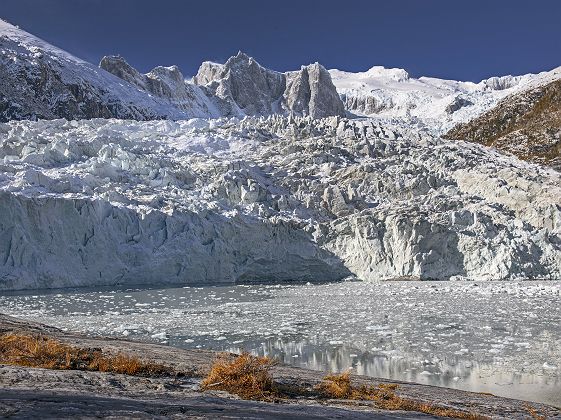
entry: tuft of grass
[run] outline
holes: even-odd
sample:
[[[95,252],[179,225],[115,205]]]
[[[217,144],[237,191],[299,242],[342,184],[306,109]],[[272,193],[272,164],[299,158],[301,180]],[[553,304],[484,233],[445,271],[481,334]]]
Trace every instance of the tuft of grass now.
[[[396,391],[399,387],[397,384],[385,383],[378,384],[376,387],[363,385],[359,386],[353,386],[351,379],[351,374],[350,370],[340,374],[331,374],[326,376],[323,380],[316,388],[323,398],[328,398],[352,400],[356,400],[373,401],[377,408],[388,410],[399,410],[420,412],[437,416],[461,419],[478,420],[486,420],[490,418],[488,417],[469,412],[465,412],[437,405],[424,403],[399,396]]]
[[[526,404],[525,406],[529,413],[532,419],[539,420],[546,420],[547,418],[547,416],[540,414],[534,407],[529,404]]]
[[[25,335],[8,333],[0,336],[0,363],[30,367],[63,370],[79,370],[107,372],[138,376],[154,376],[175,374],[171,368],[155,363],[142,361],[138,358],[123,354],[111,355],[104,355],[100,349],[85,349],[71,346],[54,339],[38,335]]]
[[[245,352],[239,355],[234,355],[225,353],[219,354],[217,358],[213,364],[209,373],[202,381],[201,386],[202,390],[222,390],[237,395],[243,399],[258,400],[271,400],[278,397],[278,391],[269,369],[278,362],[268,357],[257,357]]]
[[[219,355],[201,384],[202,390],[222,390],[246,399],[267,401],[276,400],[288,397],[285,389],[276,384],[269,370],[278,362],[267,357],[257,357],[245,352],[240,355],[235,355],[224,353]],[[378,409],[412,411],[444,417],[473,420],[488,420],[489,417],[469,412],[452,409],[447,407],[424,403],[399,396],[396,391],[400,386],[390,383],[382,383],[377,386],[353,385],[351,379],[351,370],[338,374],[331,374],[324,377],[323,381],[315,387],[315,395],[325,399],[334,399],[352,401],[372,401]],[[290,396],[296,396],[293,389]]]

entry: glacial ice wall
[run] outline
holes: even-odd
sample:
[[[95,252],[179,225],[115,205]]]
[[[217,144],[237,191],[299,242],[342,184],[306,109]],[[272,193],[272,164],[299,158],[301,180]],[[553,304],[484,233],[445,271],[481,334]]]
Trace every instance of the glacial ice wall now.
[[[364,280],[403,278],[436,279],[469,279],[561,278],[561,179],[558,173],[473,144],[446,141],[407,126],[381,124],[373,120],[322,119],[269,117],[265,118],[142,122],[115,120],[12,122],[0,125],[0,290],[83,286],[149,284],[219,284],[256,281],[316,281],[337,280],[352,275]]]

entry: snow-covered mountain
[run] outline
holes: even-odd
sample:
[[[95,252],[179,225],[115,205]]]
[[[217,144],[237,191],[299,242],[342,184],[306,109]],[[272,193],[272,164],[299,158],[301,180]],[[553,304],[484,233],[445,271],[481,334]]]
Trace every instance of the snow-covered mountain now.
[[[133,86],[87,62],[81,60],[0,19],[0,122],[16,119],[48,119],[59,118],[76,119],[102,117],[107,119],[112,117],[142,120],[166,118],[187,118],[187,114],[166,101],[149,95]]]
[[[104,56],[99,64],[100,68],[107,71],[153,96],[166,100],[186,113],[189,117],[216,118],[228,114],[228,104],[216,97],[207,89],[186,82],[185,78],[177,66],[164,67],[160,66],[155,68],[147,74],[142,74],[131,66],[121,56]]]
[[[448,130],[457,124],[469,121],[496,105],[499,101],[509,95],[561,78],[561,67],[548,72],[518,76],[491,77],[478,83],[447,80],[427,77],[413,78],[403,69],[389,68],[375,66],[365,72],[354,73],[337,70],[329,70],[333,81],[348,111],[354,115],[403,120],[413,123],[420,123],[440,134]]]
[[[0,19],[0,121],[19,119],[43,119],[64,118],[69,119],[116,118],[140,120],[167,119],[177,120],[197,117],[212,118],[227,116],[256,116],[276,114],[322,117],[345,114],[345,110],[327,71],[318,62],[294,72],[280,73],[266,69],[244,54],[235,55],[224,64],[204,63],[195,78],[196,84],[187,82],[177,66],[157,67],[147,74],[142,74],[128,64],[123,58],[112,56],[102,58],[99,68],[49,44]],[[211,66],[214,72],[206,72]]]
[[[345,116],[344,106],[331,79],[330,75],[325,68],[318,63],[304,66],[299,70],[285,73],[280,73],[264,68],[252,58],[240,52],[235,56],[231,57],[224,65],[211,62],[204,62],[193,80],[197,84],[205,86],[218,96],[233,105],[232,115],[238,116],[243,115],[259,116],[275,114],[290,114],[300,116],[310,116],[314,118],[322,118],[332,116]]]
[[[354,276],[363,280],[396,279],[476,279],[561,278],[561,173],[476,144],[441,139],[441,133],[484,112],[507,96],[539,87],[560,76],[556,71],[535,75],[494,78],[476,84],[425,78],[411,79],[404,70],[374,68],[364,73],[329,72],[317,63],[286,74],[268,70],[241,52],[223,64],[204,62],[192,82],[186,81],[177,67],[159,67],[143,75],[119,57],[104,57],[99,68],[80,60],[0,20],[0,120],[11,120],[0,124],[0,290],[127,284],[212,284],[255,281],[325,281]],[[364,118],[346,118],[344,113],[359,114]],[[15,121],[35,118],[52,119],[48,121]]]

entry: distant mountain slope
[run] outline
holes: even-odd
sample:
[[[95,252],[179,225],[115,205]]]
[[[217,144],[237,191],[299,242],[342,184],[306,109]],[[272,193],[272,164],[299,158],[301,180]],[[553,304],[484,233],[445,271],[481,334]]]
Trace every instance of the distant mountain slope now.
[[[500,100],[511,94],[527,88],[537,82],[555,78],[554,74],[558,69],[548,72],[518,76],[491,77],[478,83],[449,80],[427,77],[413,78],[403,69],[375,66],[367,71],[354,73],[338,70],[329,70],[333,81],[348,111],[359,116],[406,119],[413,123],[417,121],[440,134],[447,131],[459,123],[466,122],[495,106]]]
[[[186,82],[185,78],[177,66],[164,67],[159,65],[147,74],[141,73],[130,65],[120,56],[104,56],[100,63],[100,68],[107,71],[146,92],[152,95],[168,101],[192,117],[210,117],[215,118],[228,115],[229,105],[212,94],[208,89]]]
[[[561,171],[561,78],[549,83],[535,87],[510,96],[501,101],[497,106],[475,119],[467,123],[459,125],[448,132],[445,137],[451,139],[466,140],[494,147],[499,150],[511,153],[522,159],[549,165]]]
[[[0,122],[15,119],[44,119],[63,118],[72,119],[95,118],[120,118],[142,120],[169,118],[177,119],[187,117],[186,113],[166,101],[151,96],[105,71],[75,57],[10,24],[0,20]]]

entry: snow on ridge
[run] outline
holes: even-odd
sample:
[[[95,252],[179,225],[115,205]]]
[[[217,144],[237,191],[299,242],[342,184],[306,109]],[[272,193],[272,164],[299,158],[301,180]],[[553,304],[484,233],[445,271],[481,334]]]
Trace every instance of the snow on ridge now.
[[[141,119],[174,118],[186,118],[186,114],[166,101],[147,95],[136,87],[95,66],[68,53],[4,21],[0,21],[0,44],[2,51],[0,58],[0,71],[3,77],[0,81],[4,95],[3,100],[4,115],[0,115],[0,120],[28,118],[49,118],[64,117],[69,118],[116,117]]]
[[[413,118],[421,121],[428,127],[441,134],[459,123],[469,121],[491,108],[506,96],[561,77],[561,67],[546,72],[516,76],[491,77],[478,83],[448,80],[429,77],[411,78],[404,69],[375,66],[364,72],[348,72],[335,69],[329,70],[333,81],[349,112],[361,116],[409,119]]]

